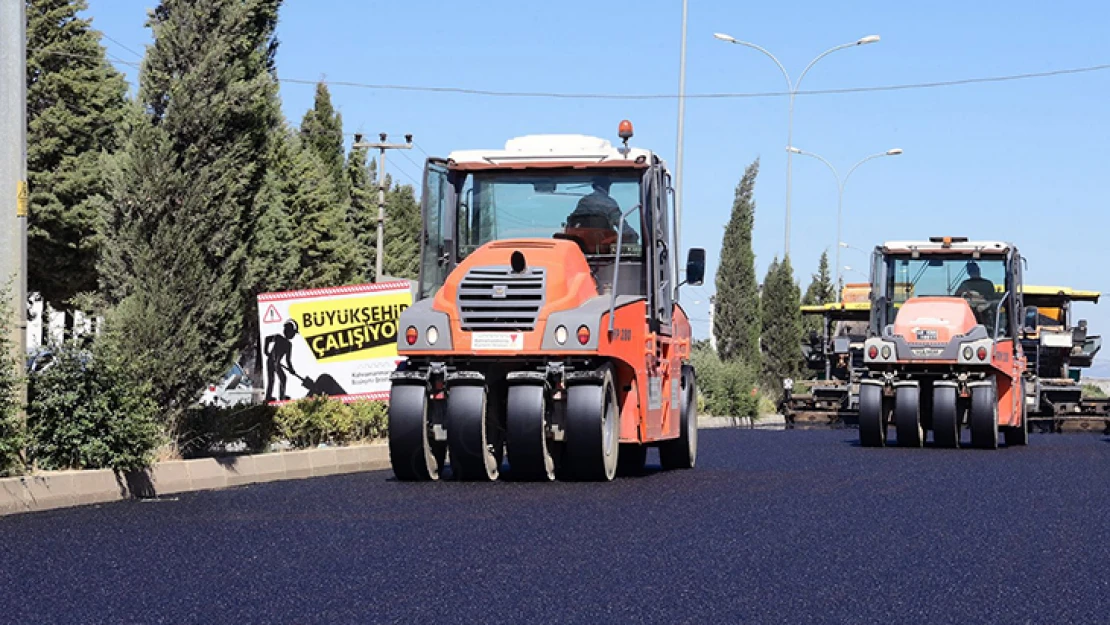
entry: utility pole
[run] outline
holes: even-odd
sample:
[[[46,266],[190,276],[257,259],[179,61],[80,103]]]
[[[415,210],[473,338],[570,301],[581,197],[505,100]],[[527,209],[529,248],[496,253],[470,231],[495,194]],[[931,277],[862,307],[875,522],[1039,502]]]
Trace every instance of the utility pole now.
[[[26,278],[26,245],[28,194],[26,179],[26,29],[25,3],[21,0],[1,0],[0,5],[0,237],[0,287],[10,299],[8,313],[13,324],[9,332],[13,351],[21,370],[26,358],[27,293]],[[25,387],[20,386],[19,395],[25,397]]]
[[[362,134],[356,134],[352,148],[374,148],[379,150],[380,155],[378,163],[378,191],[379,197],[377,227],[376,262],[374,282],[378,282],[383,274],[383,266],[385,207],[385,169],[386,151],[390,149],[412,149],[412,134],[405,134],[406,144],[391,144],[387,142],[387,133],[379,133],[379,143],[362,143]]]

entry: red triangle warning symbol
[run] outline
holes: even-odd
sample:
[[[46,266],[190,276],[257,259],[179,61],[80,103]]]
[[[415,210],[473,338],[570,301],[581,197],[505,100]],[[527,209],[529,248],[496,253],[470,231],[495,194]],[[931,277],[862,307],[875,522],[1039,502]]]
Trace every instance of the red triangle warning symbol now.
[[[263,317],[263,322],[268,324],[271,323],[277,323],[282,321],[282,318],[275,305],[271,304]]]

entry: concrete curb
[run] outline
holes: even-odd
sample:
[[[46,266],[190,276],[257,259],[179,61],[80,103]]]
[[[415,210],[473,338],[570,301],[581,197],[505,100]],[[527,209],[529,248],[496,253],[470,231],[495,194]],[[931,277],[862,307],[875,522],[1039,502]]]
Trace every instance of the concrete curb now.
[[[0,479],[0,516],[59,508],[222,488],[241,485],[385,469],[389,467],[388,443],[378,443],[338,448],[325,448],[220,458],[206,458],[158,463],[144,471],[120,475],[111,470],[59,471]]]
[[[700,415],[698,421],[698,429],[705,429],[735,428],[758,429],[764,429],[781,427],[785,425],[785,420],[783,415],[763,415],[757,418],[753,424],[750,419],[737,417],[721,417],[704,415]]]

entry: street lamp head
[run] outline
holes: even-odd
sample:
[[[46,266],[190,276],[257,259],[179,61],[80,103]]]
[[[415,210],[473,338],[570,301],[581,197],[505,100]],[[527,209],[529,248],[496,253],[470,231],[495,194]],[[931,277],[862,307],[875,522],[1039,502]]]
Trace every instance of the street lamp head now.
[[[737,40],[733,37],[729,35],[721,33],[715,33],[714,36],[716,39],[731,43],[737,43]]]
[[[802,154],[802,150],[799,149],[793,146],[787,146],[786,150],[791,153],[796,154]]]
[[[900,148],[895,148],[887,151],[885,154],[889,156],[894,156],[901,155],[904,151]]]
[[[839,246],[845,248],[849,248],[850,246],[845,242],[839,242]]]
[[[859,39],[856,43],[856,45],[864,45],[879,42],[881,37],[878,35],[870,35]]]

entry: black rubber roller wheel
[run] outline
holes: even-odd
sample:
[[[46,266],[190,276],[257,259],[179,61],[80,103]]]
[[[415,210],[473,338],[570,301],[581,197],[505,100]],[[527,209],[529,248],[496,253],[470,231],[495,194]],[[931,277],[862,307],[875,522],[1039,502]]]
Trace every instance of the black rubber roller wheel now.
[[[879,384],[861,384],[859,402],[859,434],[861,447],[885,447],[887,439],[887,421],[884,409],[883,394],[883,387]]]
[[[550,481],[555,479],[555,461],[547,439],[547,426],[548,422],[546,392],[542,385],[515,385],[508,388],[506,411],[506,431],[509,462],[513,479],[539,481]]]
[[[680,434],[679,438],[663,442],[659,445],[661,467],[665,470],[682,469],[692,469],[696,463],[698,435],[697,418],[696,392],[694,370],[690,367],[683,367],[679,416],[680,424]]]
[[[952,448],[958,448],[960,440],[960,426],[957,389],[955,384],[943,384],[938,382],[934,384],[933,391],[932,415],[934,443],[939,447]]]
[[[999,439],[997,393],[995,384],[993,380],[988,384],[980,384],[971,387],[971,403],[969,417],[972,445],[977,448],[984,449],[994,449],[998,447]]]
[[[484,386],[458,385],[449,390],[447,401],[448,445],[454,477],[459,480],[492,481],[498,479],[503,453],[503,447],[498,424],[492,421],[487,404],[487,391]]]
[[[923,447],[924,433],[921,425],[920,412],[920,391],[918,386],[909,384],[895,387],[894,416],[898,446],[906,447]]]
[[[429,423],[429,406],[426,389],[421,385],[394,385],[391,389],[388,416],[390,461],[394,474],[399,480],[410,481],[438,480],[445,456],[445,446],[434,442]]]
[[[564,456],[566,475],[572,479],[582,481],[609,481],[615,477],[619,451],[619,412],[611,372],[606,368],[603,379],[600,383],[584,383],[571,386],[567,389],[566,424],[566,438]]]

